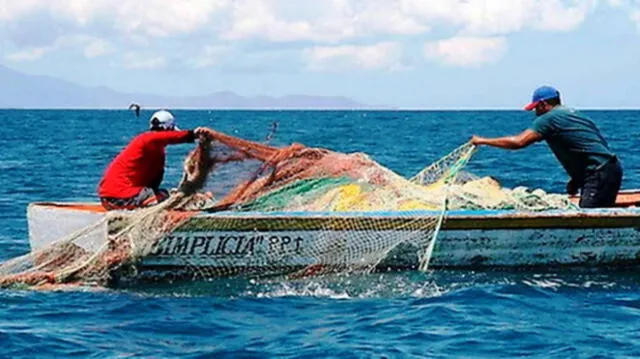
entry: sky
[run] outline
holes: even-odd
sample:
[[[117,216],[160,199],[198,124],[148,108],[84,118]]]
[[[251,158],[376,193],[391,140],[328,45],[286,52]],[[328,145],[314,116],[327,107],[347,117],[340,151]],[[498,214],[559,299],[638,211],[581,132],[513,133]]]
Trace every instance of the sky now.
[[[46,75],[89,86],[105,86],[124,92],[187,96],[230,90],[244,96],[263,95],[281,96],[290,94],[346,96],[365,104],[406,108],[449,109],[520,108],[530,100],[533,89],[543,84],[559,88],[565,103],[576,107],[595,108],[640,108],[640,0],[182,0],[0,0],[0,64],[24,73]]]

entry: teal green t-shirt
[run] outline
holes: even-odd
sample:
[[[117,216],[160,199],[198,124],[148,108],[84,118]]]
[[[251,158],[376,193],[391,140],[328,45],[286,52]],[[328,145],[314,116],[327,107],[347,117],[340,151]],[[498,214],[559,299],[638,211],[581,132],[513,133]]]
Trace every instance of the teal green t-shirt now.
[[[584,179],[586,173],[596,170],[608,162],[615,154],[610,150],[606,141],[593,121],[589,118],[577,111],[563,106],[557,106],[550,111],[536,118],[530,128],[541,135],[548,144],[550,148],[569,175],[573,180],[580,181]]]

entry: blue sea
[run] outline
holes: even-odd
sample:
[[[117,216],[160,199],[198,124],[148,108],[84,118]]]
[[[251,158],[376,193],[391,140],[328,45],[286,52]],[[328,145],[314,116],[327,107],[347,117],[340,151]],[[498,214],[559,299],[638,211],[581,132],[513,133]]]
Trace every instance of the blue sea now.
[[[589,270],[549,270],[528,271],[443,271],[372,274],[347,278],[280,281],[217,280],[212,282],[152,285],[118,289],[59,292],[0,290],[0,357],[144,357],[229,358],[264,357],[340,358],[471,357],[603,358],[640,356],[640,277],[635,271]],[[146,129],[149,110],[137,118],[127,110],[0,110],[0,260],[29,252],[26,213],[28,203],[38,201],[96,201],[95,189],[106,165],[133,136]],[[473,134],[492,136],[516,133],[528,127],[533,115],[520,111],[203,111],[175,111],[180,127],[206,126],[241,137],[263,141],[275,120],[279,124],[272,144],[281,145],[297,142],[344,152],[364,152],[382,164],[408,177],[467,141]],[[563,192],[567,176],[544,143],[517,152],[481,148],[466,169],[474,173],[493,176],[509,187],[521,185]],[[636,148],[640,134],[640,111],[588,111],[622,160],[625,171],[623,188],[640,188],[640,153]],[[170,147],[165,182],[169,187],[178,183],[183,158],[193,148],[190,144]]]

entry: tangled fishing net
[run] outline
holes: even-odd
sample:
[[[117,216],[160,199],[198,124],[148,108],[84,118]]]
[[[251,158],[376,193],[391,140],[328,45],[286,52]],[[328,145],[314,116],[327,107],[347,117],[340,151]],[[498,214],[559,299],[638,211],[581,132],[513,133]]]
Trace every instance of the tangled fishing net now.
[[[203,138],[185,160],[183,177],[178,188],[168,200],[154,207],[130,211],[109,212],[101,220],[50,245],[0,265],[0,286],[24,285],[39,288],[62,285],[114,285],[118,280],[138,278],[142,262],[167,256],[181,262],[178,270],[196,279],[238,274],[258,276],[285,275],[294,277],[331,273],[367,272],[373,270],[398,246],[407,243],[415,247],[420,267],[426,269],[447,210],[460,209],[502,209],[537,210],[574,207],[565,197],[522,188],[504,189],[492,178],[479,178],[462,171],[475,149],[467,143],[408,180],[382,166],[363,153],[346,154],[296,144],[280,148],[215,132],[212,138]],[[275,241],[260,234],[273,232],[276,225],[316,232],[317,238],[311,245],[301,246],[293,229]],[[298,217],[283,215],[265,219],[264,213],[301,213],[337,212],[335,215],[302,221]],[[88,243],[88,234],[106,224],[109,233],[102,243]],[[375,215],[376,211],[393,211],[399,214],[392,222]],[[215,245],[212,238],[196,235],[207,231],[221,233]],[[192,243],[175,233],[195,233]],[[233,237],[224,233],[243,231],[248,235]],[[218,195],[216,199],[202,193],[210,191]],[[232,256],[224,250],[234,246]],[[195,214],[208,213],[205,219]],[[243,217],[240,212],[253,212]],[[213,170],[213,180],[207,180]],[[232,177],[224,182],[222,176]]]

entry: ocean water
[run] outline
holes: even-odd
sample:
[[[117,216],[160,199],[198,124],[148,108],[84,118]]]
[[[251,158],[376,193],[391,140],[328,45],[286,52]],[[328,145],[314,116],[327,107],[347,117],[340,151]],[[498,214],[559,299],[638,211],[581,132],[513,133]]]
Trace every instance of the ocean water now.
[[[175,285],[150,285],[119,289],[64,292],[0,291],[0,357],[306,357],[389,357],[512,357],[527,356],[544,358],[601,357],[640,357],[640,276],[634,270],[541,270],[531,271],[448,271],[391,273],[292,281],[250,281],[238,279]],[[147,111],[138,120],[129,111],[0,110],[0,261],[28,252],[26,204],[37,201],[95,201],[95,188],[106,165],[132,137],[146,128]],[[436,111],[432,112],[356,111],[175,111],[181,128],[206,126],[254,140],[264,139],[275,120],[279,125],[273,143],[280,145],[296,142],[347,152],[362,151],[395,171],[408,177],[468,140],[472,134],[494,136],[519,132],[532,121],[531,114],[518,111]],[[562,192],[567,177],[544,143],[517,152],[482,148],[467,167],[473,173],[497,177],[506,187],[521,185]],[[623,188],[640,188],[638,141],[640,134],[640,111],[591,111],[591,115],[622,160],[625,172]],[[181,173],[181,161],[191,148],[190,144],[170,147],[165,183],[174,186]]]

